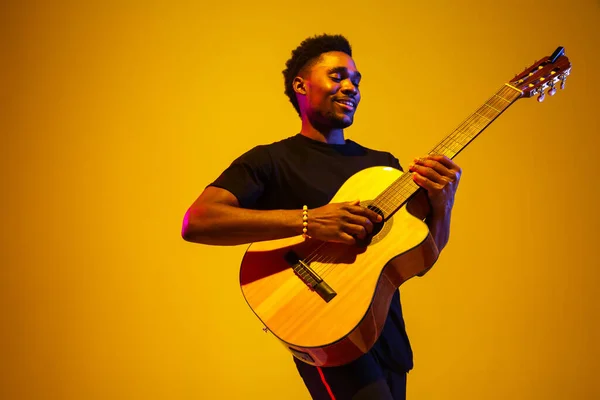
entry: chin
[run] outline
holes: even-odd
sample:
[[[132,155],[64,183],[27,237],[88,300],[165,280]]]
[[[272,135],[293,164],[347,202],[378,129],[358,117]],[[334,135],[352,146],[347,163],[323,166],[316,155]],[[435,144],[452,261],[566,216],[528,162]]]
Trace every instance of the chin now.
[[[348,127],[353,124],[354,114],[349,115],[347,114],[343,114],[329,113],[322,116],[320,123],[317,124],[324,128],[326,127],[332,129],[343,129]]]
[[[341,129],[349,127],[353,124],[353,116],[346,116],[346,117],[333,121],[333,124],[335,128],[341,128]]]

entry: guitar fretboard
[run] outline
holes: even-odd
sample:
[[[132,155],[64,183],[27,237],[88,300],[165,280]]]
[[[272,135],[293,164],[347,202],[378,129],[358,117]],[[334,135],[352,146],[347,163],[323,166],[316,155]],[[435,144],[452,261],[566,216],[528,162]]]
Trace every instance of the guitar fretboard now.
[[[499,90],[450,134],[431,150],[428,154],[442,154],[452,159],[457,155],[500,115],[522,95],[521,91],[507,84],[502,86]],[[401,207],[420,187],[412,180],[412,173],[407,172],[395,181],[375,199],[371,207],[376,207],[383,212],[386,218],[391,215]]]

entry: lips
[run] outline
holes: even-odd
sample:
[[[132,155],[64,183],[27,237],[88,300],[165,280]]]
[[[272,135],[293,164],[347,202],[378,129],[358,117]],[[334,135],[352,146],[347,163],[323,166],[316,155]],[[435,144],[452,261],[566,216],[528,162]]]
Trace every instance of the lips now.
[[[348,99],[339,99],[334,101],[342,108],[350,111],[354,110],[356,105],[354,100]]]

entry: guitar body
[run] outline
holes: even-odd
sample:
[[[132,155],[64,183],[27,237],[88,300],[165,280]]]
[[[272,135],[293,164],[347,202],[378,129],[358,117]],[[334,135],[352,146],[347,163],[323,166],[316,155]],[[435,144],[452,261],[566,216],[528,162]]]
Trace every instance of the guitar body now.
[[[399,286],[413,276],[425,273],[437,259],[438,251],[425,223],[409,213],[405,206],[388,218],[366,247],[323,242],[297,237],[254,243],[248,249],[242,261],[240,279],[243,294],[248,304],[263,323],[297,358],[315,366],[335,366],[348,363],[368,351],[379,337],[388,313],[392,296]],[[344,183],[331,202],[336,203],[360,199],[363,206],[368,204],[368,199],[374,199],[402,175],[401,171],[387,167],[372,167],[359,172]],[[305,261],[307,266],[336,293],[328,302],[308,285],[294,269],[286,256],[292,252]]]

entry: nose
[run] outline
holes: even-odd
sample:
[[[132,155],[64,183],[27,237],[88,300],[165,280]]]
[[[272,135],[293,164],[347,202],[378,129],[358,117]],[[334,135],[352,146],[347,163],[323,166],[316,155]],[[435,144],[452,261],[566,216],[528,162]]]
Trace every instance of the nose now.
[[[342,81],[342,85],[341,90],[344,94],[349,95],[351,94],[354,95],[358,92],[358,88],[354,85],[350,79],[346,79]]]

